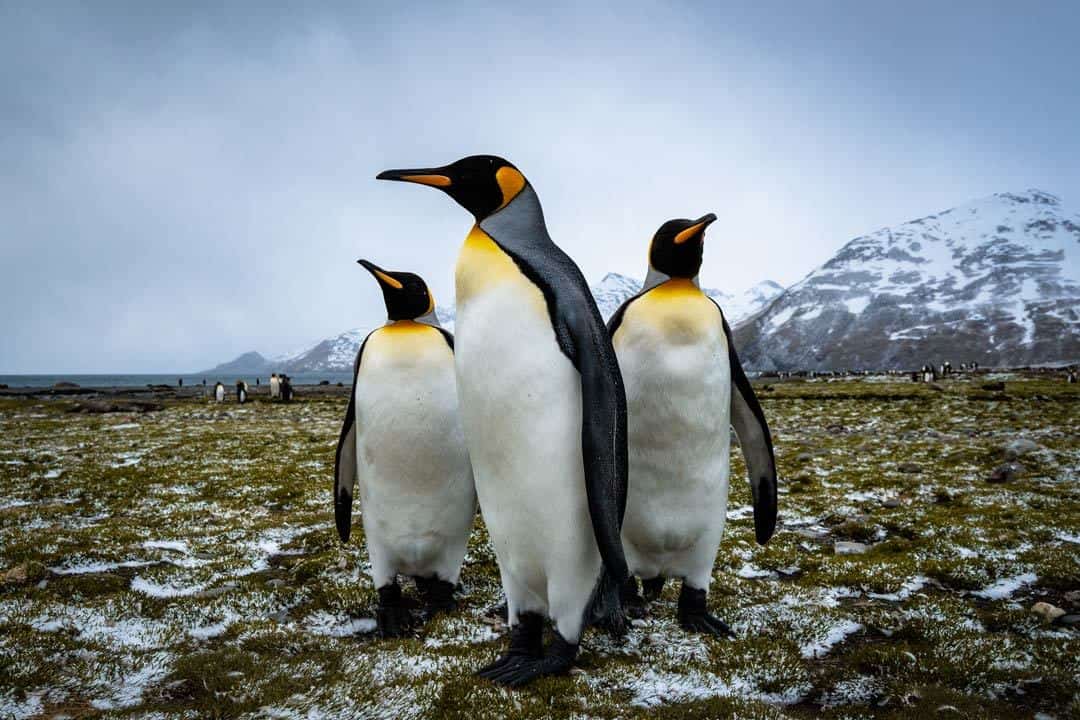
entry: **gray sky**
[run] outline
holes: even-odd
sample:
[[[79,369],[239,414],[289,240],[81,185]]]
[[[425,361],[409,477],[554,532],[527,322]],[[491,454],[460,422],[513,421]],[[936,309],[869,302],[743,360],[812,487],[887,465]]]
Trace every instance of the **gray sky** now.
[[[161,372],[199,370],[251,349],[276,354],[384,317],[380,293],[356,258],[423,274],[440,300],[451,301],[453,261],[471,219],[447,197],[425,188],[374,181],[382,168],[442,164],[473,153],[502,154],[520,167],[539,192],[553,237],[595,282],[608,270],[643,276],[647,240],[664,219],[718,213],[707,244],[703,283],[734,292],[765,278],[794,283],[852,237],[994,192],[1039,187],[1080,206],[1080,51],[1077,3],[805,2],[533,4],[325,5],[317,9],[269,12],[255,4],[167,9],[165,3],[0,2],[0,304],[3,314],[0,372]]]

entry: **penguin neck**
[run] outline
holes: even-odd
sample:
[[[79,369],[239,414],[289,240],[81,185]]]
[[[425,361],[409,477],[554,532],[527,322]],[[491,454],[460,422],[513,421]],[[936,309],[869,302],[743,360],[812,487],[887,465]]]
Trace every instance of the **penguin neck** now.
[[[498,244],[511,250],[534,247],[539,243],[552,243],[547,231],[542,208],[538,197],[530,184],[526,183],[519,193],[505,206],[479,222],[477,226]]]
[[[434,310],[420,317],[410,319],[403,319],[395,320],[388,317],[383,327],[394,326],[400,324],[399,327],[406,327],[415,324],[422,324],[441,329],[442,326],[437,317]]]
[[[646,292],[660,285],[673,279],[671,276],[656,269],[650,265],[642,290],[642,292]],[[692,284],[700,289],[699,276],[695,275],[694,277],[689,279]]]

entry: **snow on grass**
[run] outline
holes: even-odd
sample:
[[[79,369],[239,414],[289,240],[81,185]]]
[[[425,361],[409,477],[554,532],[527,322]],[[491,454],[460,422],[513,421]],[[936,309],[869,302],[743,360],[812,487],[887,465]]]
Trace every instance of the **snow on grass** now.
[[[324,610],[320,610],[308,616],[303,623],[309,632],[318,635],[338,638],[374,632],[376,628],[376,622],[374,618],[358,618],[344,617],[332,614]]]
[[[800,651],[804,658],[815,658],[825,656],[832,647],[842,642],[850,635],[863,629],[863,624],[850,620],[843,620],[826,628],[824,636],[801,646]]]
[[[109,572],[121,568],[136,568],[149,566],[157,564],[157,561],[128,560],[119,562],[93,561],[87,561],[50,567],[51,571],[59,575],[78,575]]]
[[[187,597],[198,593],[206,589],[207,585],[205,583],[188,586],[179,586],[172,583],[157,583],[146,579],[141,576],[136,576],[131,583],[132,590],[154,598],[166,598]]]
[[[1008,598],[1022,587],[1033,584],[1037,581],[1037,576],[1033,573],[1025,573],[1015,576],[1002,578],[984,589],[970,593],[975,596],[991,600],[999,600]]]

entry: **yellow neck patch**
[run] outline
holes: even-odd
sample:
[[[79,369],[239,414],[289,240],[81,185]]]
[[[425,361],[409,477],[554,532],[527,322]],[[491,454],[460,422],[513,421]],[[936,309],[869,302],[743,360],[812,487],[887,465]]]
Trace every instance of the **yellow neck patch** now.
[[[671,344],[688,344],[698,342],[716,333],[722,333],[721,315],[714,303],[689,279],[672,279],[657,286],[634,301],[628,307],[623,321],[616,333],[615,340],[622,340],[627,333],[633,334],[639,328],[648,329],[653,336],[658,334]]]
[[[493,239],[475,224],[465,239],[460,251],[455,269],[456,299],[458,307],[465,305],[473,298],[504,284],[518,285],[530,304],[535,305],[541,312],[546,313],[546,304],[541,290],[525,277],[509,255],[503,251]]]

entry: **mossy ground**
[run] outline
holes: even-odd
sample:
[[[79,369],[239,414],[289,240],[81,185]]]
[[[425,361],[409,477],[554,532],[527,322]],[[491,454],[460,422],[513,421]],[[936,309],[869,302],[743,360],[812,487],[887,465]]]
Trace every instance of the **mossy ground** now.
[[[686,634],[673,620],[676,589],[671,582],[648,620],[635,625],[623,643],[594,632],[586,636],[575,674],[509,693],[471,675],[501,649],[501,626],[485,614],[501,600],[497,572],[479,519],[462,576],[461,607],[402,641],[379,641],[371,635],[374,600],[359,521],[349,546],[340,546],[333,528],[330,491],[333,457],[344,397],[309,398],[292,405],[211,405],[188,400],[140,416],[67,414],[68,401],[0,400],[0,717],[484,717],[836,718],[1080,716],[1080,633],[1070,625],[1045,623],[1028,609],[1039,599],[1078,613],[1065,594],[1080,589],[1080,396],[1073,385],[1016,376],[999,392],[960,379],[939,386],[864,381],[776,383],[758,393],[773,429],[781,474],[781,528],[767,548],[756,547],[741,459],[735,451],[729,526],[717,560],[709,604],[739,638],[721,642]],[[1005,461],[1004,444],[1021,437],[1041,446],[1020,458],[1021,476],[1003,485],[985,482],[994,467]],[[863,555],[834,555],[837,539],[871,544]]]

